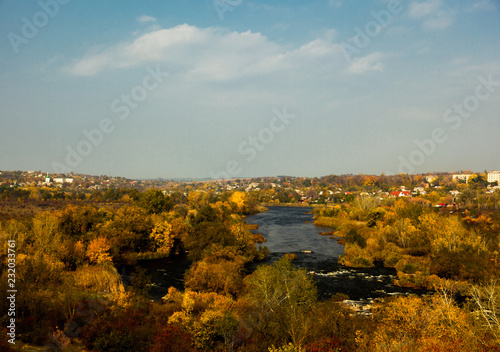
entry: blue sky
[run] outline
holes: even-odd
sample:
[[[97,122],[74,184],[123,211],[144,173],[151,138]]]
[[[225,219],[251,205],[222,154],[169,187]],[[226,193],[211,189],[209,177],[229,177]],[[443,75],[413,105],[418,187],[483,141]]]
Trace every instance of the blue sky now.
[[[36,170],[122,176],[133,178],[184,177],[208,178],[283,175],[310,176],[350,173],[385,174],[443,171],[500,169],[498,146],[500,127],[500,0],[423,0],[413,1],[381,0],[255,1],[243,0],[99,1],[51,0],[30,1],[0,0],[0,170]]]

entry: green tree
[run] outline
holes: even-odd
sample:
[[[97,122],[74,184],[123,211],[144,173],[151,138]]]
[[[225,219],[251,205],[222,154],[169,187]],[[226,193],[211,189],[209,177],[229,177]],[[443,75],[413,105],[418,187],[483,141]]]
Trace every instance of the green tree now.
[[[134,206],[124,206],[116,211],[112,218],[99,228],[100,233],[109,239],[111,243],[111,253],[114,259],[125,252],[141,252],[150,250],[153,244],[150,236],[153,229],[153,224],[150,216],[146,214],[145,210]]]
[[[83,240],[88,241],[94,238],[96,234],[96,228],[107,220],[111,214],[105,210],[99,209],[93,206],[81,206],[69,205],[58,213],[58,230],[65,236],[78,240]]]
[[[189,255],[192,260],[200,260],[203,256],[204,250],[213,244],[219,244],[224,247],[227,246],[233,246],[237,244],[235,238],[228,227],[224,223],[216,222],[211,222],[205,221],[191,228],[187,237],[184,242],[185,247],[189,251]]]
[[[310,328],[315,317],[311,317],[311,309],[317,301],[317,291],[311,277],[307,275],[305,269],[296,269],[287,258],[283,257],[271,265],[260,266],[254,273],[246,278],[248,298],[258,312],[264,315],[265,319],[257,328],[263,329],[266,333],[272,336],[280,344],[291,342],[297,346],[302,345],[310,333]]]
[[[169,196],[164,195],[162,191],[154,189],[150,189],[141,194],[139,201],[139,205],[145,209],[149,214],[153,214],[153,213],[157,214],[170,211],[173,207],[172,203]]]

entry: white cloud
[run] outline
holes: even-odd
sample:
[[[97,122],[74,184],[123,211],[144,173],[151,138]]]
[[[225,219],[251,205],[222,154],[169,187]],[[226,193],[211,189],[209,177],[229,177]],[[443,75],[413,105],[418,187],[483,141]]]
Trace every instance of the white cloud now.
[[[425,1],[415,1],[410,4],[408,12],[409,17],[415,20],[422,20],[422,29],[429,31],[433,31],[445,29],[451,26],[454,20],[454,11],[444,8],[443,0],[429,0]]]
[[[500,63],[496,62],[474,63],[472,59],[466,58],[456,58],[451,61],[449,66],[452,70],[448,73],[452,76],[459,77],[469,76],[474,78],[472,79],[477,79],[478,76],[488,77],[490,74],[495,76],[500,75]]]
[[[423,29],[430,31],[440,30],[445,29],[449,27],[453,24],[453,17],[450,15],[442,14],[442,15],[432,18],[425,20],[422,24]]]
[[[141,16],[137,18],[137,20],[139,23],[156,22],[156,18],[150,16],[144,15]]]
[[[408,12],[410,17],[416,19],[420,19],[424,17],[428,16],[434,13],[441,8],[442,4],[442,0],[429,0],[421,2],[415,1],[410,4]]]
[[[328,0],[328,5],[334,8],[338,8],[342,6],[342,1],[340,0]]]
[[[190,77],[207,80],[225,80],[267,74],[288,69],[306,68],[319,70],[330,65],[343,63],[343,52],[340,45],[324,39],[316,39],[297,48],[287,48],[270,41],[260,33],[246,32],[229,32],[221,29],[211,28],[202,29],[185,24],[168,29],[155,30],[145,34],[130,42],[121,43],[105,49],[94,50],[64,69],[67,73],[77,76],[91,76],[107,70],[133,67],[155,63],[161,64],[164,69],[174,70]]]
[[[491,0],[478,0],[480,1],[476,1],[466,10],[470,12],[473,11],[494,11],[498,8],[497,7]]]
[[[377,71],[382,72],[384,68],[384,64],[380,61],[385,57],[381,52],[376,52],[366,56],[354,59],[347,69],[347,72],[353,74],[362,74],[371,71]]]

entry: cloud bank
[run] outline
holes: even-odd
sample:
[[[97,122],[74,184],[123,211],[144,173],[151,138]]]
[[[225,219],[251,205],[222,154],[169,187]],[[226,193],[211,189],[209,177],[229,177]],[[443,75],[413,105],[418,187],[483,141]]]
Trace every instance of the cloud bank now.
[[[271,41],[262,34],[249,31],[243,32],[233,32],[217,28],[200,28],[185,24],[171,28],[154,30],[131,41],[119,43],[110,47],[90,50],[87,54],[64,68],[65,72],[75,76],[93,76],[111,70],[126,69],[153,63],[161,63],[162,67],[199,79],[211,81],[222,81],[270,74],[287,70],[305,70],[311,73],[331,67],[333,71],[341,71],[358,74],[373,70],[379,71],[383,70],[383,55],[379,53],[369,54],[354,61],[347,70],[343,70],[346,65],[344,53],[341,45],[329,39],[316,39],[298,47],[286,47]]]

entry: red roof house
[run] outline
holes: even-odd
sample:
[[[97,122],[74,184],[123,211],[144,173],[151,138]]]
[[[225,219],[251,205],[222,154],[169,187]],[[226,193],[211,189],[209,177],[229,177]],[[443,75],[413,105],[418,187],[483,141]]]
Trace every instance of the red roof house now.
[[[409,191],[394,191],[390,193],[390,196],[399,197],[411,197],[412,195],[413,194]]]

